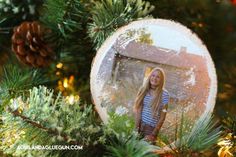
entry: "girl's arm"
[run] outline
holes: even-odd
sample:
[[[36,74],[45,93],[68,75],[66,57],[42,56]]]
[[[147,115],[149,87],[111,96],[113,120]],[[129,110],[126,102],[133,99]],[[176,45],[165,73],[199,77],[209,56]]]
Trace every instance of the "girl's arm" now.
[[[164,105],[164,106],[161,113],[159,122],[158,123],[151,134],[146,136],[145,135],[145,139],[151,142],[155,142],[157,135],[159,132],[159,131],[161,128],[164,122],[166,116],[168,104]]]
[[[160,118],[158,123],[154,129],[152,133],[152,135],[157,136],[157,135],[159,132],[159,131],[161,128],[165,120],[168,106],[168,104],[167,104],[163,106],[163,108],[161,112]]]
[[[141,107],[135,111],[135,127],[139,133],[140,128],[141,116]]]

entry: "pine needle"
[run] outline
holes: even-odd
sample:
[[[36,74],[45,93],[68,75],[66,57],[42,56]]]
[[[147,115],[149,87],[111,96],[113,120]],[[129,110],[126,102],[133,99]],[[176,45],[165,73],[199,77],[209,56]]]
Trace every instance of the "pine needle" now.
[[[118,28],[126,24],[139,18],[142,18],[147,16],[154,8],[154,7],[150,5],[150,3],[140,0],[102,0],[101,2],[99,1],[94,2],[94,6],[91,10],[92,18],[92,22],[88,24],[88,28],[89,36],[92,40],[93,41],[96,48],[99,48],[104,41],[109,36]]]

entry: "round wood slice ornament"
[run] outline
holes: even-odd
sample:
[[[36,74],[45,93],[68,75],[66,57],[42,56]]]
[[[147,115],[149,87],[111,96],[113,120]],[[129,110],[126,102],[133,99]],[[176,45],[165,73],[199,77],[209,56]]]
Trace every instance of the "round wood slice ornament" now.
[[[165,76],[165,89],[169,92],[169,97],[167,115],[160,132],[165,132],[166,136],[174,139],[174,134],[176,126],[180,121],[182,113],[186,121],[192,123],[198,119],[205,112],[211,113],[214,107],[217,90],[217,83],[215,66],[206,47],[198,37],[191,30],[177,22],[161,19],[146,19],[133,22],[119,29],[111,36],[107,39],[98,51],[92,65],[90,80],[92,97],[97,110],[102,120],[106,123],[109,117],[107,112],[116,112],[119,114],[127,114],[133,117],[133,105],[139,89],[143,84],[152,69],[156,67],[163,69]]]

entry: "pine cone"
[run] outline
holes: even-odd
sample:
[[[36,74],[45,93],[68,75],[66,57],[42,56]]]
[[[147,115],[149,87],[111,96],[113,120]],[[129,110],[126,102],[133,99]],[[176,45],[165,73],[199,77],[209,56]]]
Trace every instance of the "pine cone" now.
[[[22,62],[28,65],[35,67],[44,67],[49,65],[53,59],[54,55],[53,51],[48,44],[45,43],[43,39],[43,35],[48,31],[37,22],[35,21],[33,22],[24,22],[19,26],[14,29],[14,33],[12,37],[12,49],[16,54],[17,58]]]

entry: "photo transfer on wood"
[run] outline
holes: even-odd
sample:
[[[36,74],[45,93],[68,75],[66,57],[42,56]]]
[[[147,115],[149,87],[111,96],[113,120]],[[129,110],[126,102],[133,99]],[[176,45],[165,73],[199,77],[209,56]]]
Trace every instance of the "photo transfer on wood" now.
[[[205,112],[211,112],[214,108],[217,89],[216,73],[213,62],[207,49],[198,37],[187,28],[180,24],[172,21],[159,19],[148,19],[133,22],[117,30],[111,37],[107,39],[97,53],[92,66],[90,82],[92,96],[98,112],[103,121],[107,123],[108,117],[108,111],[122,107],[128,110],[126,113],[132,116],[135,98],[139,89],[152,69],[156,67],[163,69],[165,76],[165,88],[169,94],[169,98],[168,109],[165,121],[161,130],[167,133],[173,134],[176,125],[179,121],[182,113],[192,122],[199,118]]]

